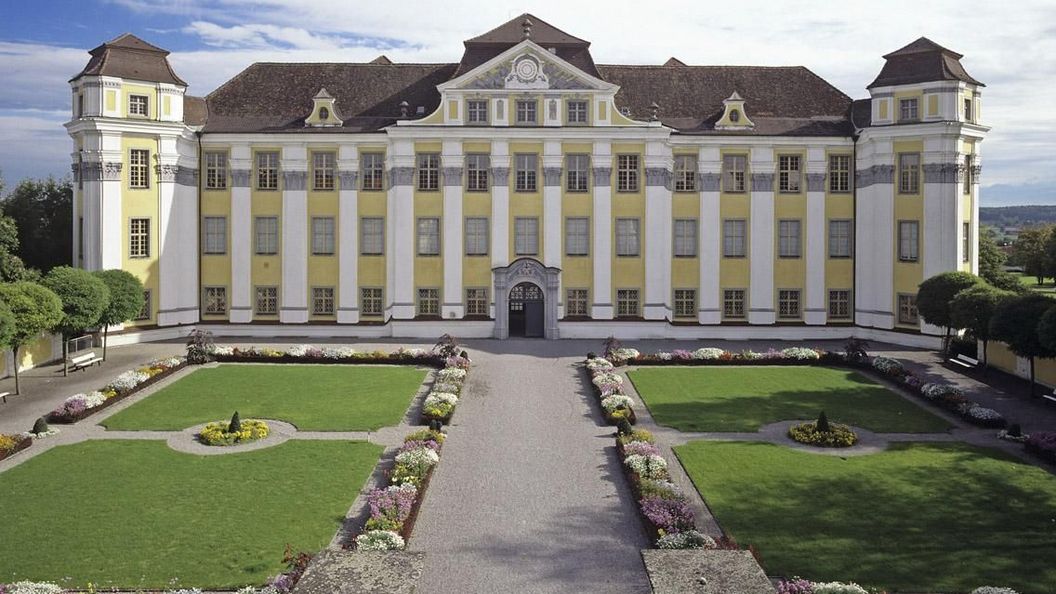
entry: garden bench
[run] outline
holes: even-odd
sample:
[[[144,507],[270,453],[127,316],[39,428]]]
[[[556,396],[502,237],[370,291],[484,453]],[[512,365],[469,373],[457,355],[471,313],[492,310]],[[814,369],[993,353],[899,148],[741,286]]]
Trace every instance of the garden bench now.
[[[96,355],[94,351],[71,357],[68,360],[69,365],[73,370],[84,369],[94,364],[98,364],[101,365],[102,359]]]
[[[976,368],[979,364],[979,360],[959,353],[956,357],[948,359],[949,362],[969,369]]]
[[[1043,400],[1047,401],[1051,404],[1056,404],[1056,389],[1052,393],[1048,394],[1042,394],[1041,396]]]
[[[13,394],[10,393],[12,392],[0,392],[0,398],[5,404],[7,401],[7,397]]]

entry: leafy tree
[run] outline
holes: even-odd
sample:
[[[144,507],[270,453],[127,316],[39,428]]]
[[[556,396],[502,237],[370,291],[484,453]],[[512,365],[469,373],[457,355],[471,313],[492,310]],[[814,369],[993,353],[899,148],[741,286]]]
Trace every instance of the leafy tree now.
[[[945,328],[945,334],[943,344],[943,352],[947,353],[952,325],[950,304],[954,296],[961,291],[980,283],[980,278],[968,272],[958,271],[948,271],[929,278],[920,284],[917,295],[917,307],[919,315],[929,324]]]
[[[1048,268],[1046,260],[1046,244],[1049,237],[1052,233],[1052,226],[1040,226],[1022,230],[1013,245],[1010,262],[1023,267],[1026,274],[1036,277],[1038,284],[1042,284],[1048,273]]]
[[[144,287],[137,277],[126,271],[118,269],[96,271],[92,273],[107,286],[109,294],[109,301],[98,321],[104,328],[103,355],[103,361],[106,359],[109,326],[123,323],[135,317],[141,310],[144,304]]]
[[[17,324],[14,314],[10,307],[4,301],[0,300],[0,348],[8,348],[12,346]]]
[[[0,202],[0,209],[4,215],[13,219],[17,228],[18,245],[14,251],[28,267],[35,268],[46,272],[55,266],[68,265],[72,262],[72,184],[70,180],[58,181],[51,177],[43,180],[24,179]]]
[[[62,302],[54,292],[39,284],[28,281],[0,284],[0,298],[10,309],[14,317],[14,331],[8,344],[13,350],[14,358],[15,392],[19,394],[19,370],[20,350],[44,333],[53,330],[63,316]]]
[[[63,348],[64,376],[68,371],[66,363],[68,352],[67,338],[99,324],[102,315],[109,302],[109,291],[106,284],[92,273],[85,270],[66,266],[52,268],[44,278],[44,284],[58,295],[62,303],[63,315],[56,328],[63,334]]]
[[[987,367],[986,354],[988,343],[991,338],[990,324],[996,309],[1001,302],[1014,296],[1012,292],[1002,290],[986,284],[979,284],[963,290],[955,295],[950,304],[951,320],[953,326],[964,329],[975,339],[983,342],[983,354],[982,359],[984,371]]]
[[[1052,357],[1056,352],[1051,350],[1040,341],[1039,323],[1044,314],[1056,304],[1050,297],[1035,293],[1025,293],[1002,301],[996,308],[991,320],[990,333],[992,338],[1005,342],[1011,351],[1018,356],[1029,358],[1030,366],[1031,396],[1035,396],[1035,357]]]
[[[1016,276],[1004,270],[1007,257],[1003,250],[998,246],[993,229],[988,227],[983,229],[979,236],[978,249],[978,258],[979,276],[994,287],[1008,291],[1023,292],[1025,289]]]

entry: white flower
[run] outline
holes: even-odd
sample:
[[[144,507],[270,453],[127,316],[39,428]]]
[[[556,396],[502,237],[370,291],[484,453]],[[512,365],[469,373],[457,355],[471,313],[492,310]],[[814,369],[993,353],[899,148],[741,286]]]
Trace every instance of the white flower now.
[[[587,360],[586,365],[587,369],[591,371],[605,371],[613,369],[614,365],[605,358],[597,358]]]
[[[814,582],[813,589],[814,594],[870,594],[866,590],[854,582],[845,584],[840,582],[820,583]]]
[[[293,357],[305,357],[311,348],[311,345],[303,344],[299,344],[288,348],[286,351],[286,354]]]
[[[594,385],[600,387],[607,385],[622,386],[624,382],[622,377],[619,374],[607,372],[601,372],[594,376],[593,381]]]
[[[741,358],[745,360],[757,360],[762,359],[763,355],[757,352],[748,349],[741,352]]]
[[[714,539],[695,530],[690,530],[680,533],[666,534],[658,539],[657,544],[657,548],[662,549],[713,549],[717,546]]]
[[[645,478],[658,479],[667,477],[667,463],[665,459],[660,456],[654,455],[647,455],[633,454],[624,458],[624,464],[641,477]]]
[[[718,348],[701,348],[693,351],[692,355],[693,359],[702,360],[713,360],[718,359],[725,354],[725,350]]]
[[[147,380],[151,377],[145,373],[133,370],[129,370],[116,377],[108,386],[118,392],[128,391]]]
[[[425,397],[424,406],[428,407],[436,406],[441,404],[456,405],[458,401],[458,397],[454,394],[445,392],[432,392]]]
[[[672,353],[666,352],[661,351],[656,353],[656,357],[661,360],[666,361],[670,361],[673,357]]]
[[[237,590],[235,594],[281,594],[279,590],[273,586],[268,585],[258,589],[258,588],[251,586],[247,586],[239,590]],[[186,591],[189,592],[201,592],[197,590],[192,591]]]
[[[904,372],[904,367],[901,362],[892,358],[881,356],[876,356],[872,362],[872,366],[879,371],[886,373],[900,373]]]
[[[395,463],[413,467],[422,466],[431,467],[439,462],[439,456],[437,452],[429,448],[423,447],[398,454],[395,458]]]
[[[948,395],[954,395],[959,396],[964,394],[959,388],[949,384],[935,383],[927,383],[921,386],[921,393],[926,397],[930,399],[936,399]]]
[[[631,408],[633,404],[633,400],[628,396],[620,394],[616,394],[607,396],[601,400],[601,405],[607,412],[611,413],[621,408]]]
[[[212,354],[218,356],[228,356],[233,355],[234,351],[234,347],[223,345],[214,345],[211,351]]]
[[[973,404],[965,414],[977,420],[994,421],[1003,419],[1003,417],[998,411],[988,408]]]
[[[971,594],[1018,594],[1018,592],[1011,588],[1003,587],[983,586],[972,590]]]
[[[437,381],[448,382],[458,382],[463,380],[466,376],[466,370],[458,368],[448,368],[442,369],[436,372]]]
[[[788,359],[799,360],[815,360],[820,359],[820,355],[813,349],[801,347],[790,347],[781,351],[782,356]]]
[[[38,582],[20,581],[8,585],[6,589],[6,594],[60,594],[64,591],[60,586],[50,583]]]
[[[615,350],[611,353],[614,359],[624,361],[635,359],[639,357],[640,353],[637,349],[631,348],[620,348]]]
[[[455,394],[459,393],[462,387],[456,383],[443,382],[445,383],[435,383],[432,388],[432,392],[443,392]]]
[[[357,536],[356,540],[357,548],[362,551],[376,551],[397,550],[405,548],[405,542],[403,538],[395,532],[384,530],[373,530]]]

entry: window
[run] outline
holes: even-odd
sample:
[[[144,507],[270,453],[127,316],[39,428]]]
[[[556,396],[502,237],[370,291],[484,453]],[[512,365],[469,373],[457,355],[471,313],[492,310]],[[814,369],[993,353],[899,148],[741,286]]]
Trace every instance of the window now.
[[[77,97],[76,110],[76,114],[78,118],[84,117],[84,95],[79,93]]]
[[[335,222],[333,217],[312,217],[312,255],[333,255],[335,252]]]
[[[275,286],[257,286],[255,289],[255,313],[258,315],[276,315],[278,312],[278,288]]]
[[[384,155],[381,153],[362,153],[360,160],[361,160],[360,167],[362,178],[362,189],[366,191],[378,190],[382,190],[384,185]]]
[[[204,310],[205,314],[209,314],[213,315],[226,313],[227,309],[227,299],[226,287],[221,287],[214,286],[210,287],[204,287],[203,292]]]
[[[685,155],[680,155],[675,157],[674,165],[675,191],[682,192],[690,192],[696,190],[696,173],[697,165],[695,156]]]
[[[586,192],[588,189],[588,178],[590,171],[590,156],[585,154],[570,154],[566,156],[566,190],[569,192]]]
[[[843,289],[839,290],[829,290],[828,315],[830,319],[850,319],[851,315],[850,300],[850,290]]]
[[[440,316],[439,293],[439,289],[435,288],[419,288],[417,291],[417,316]]]
[[[227,154],[223,152],[205,152],[206,172],[206,189],[225,189],[227,186]]]
[[[898,157],[899,169],[899,193],[904,194],[915,194],[919,193],[919,185],[920,155],[917,153],[900,153]]]
[[[829,158],[829,191],[833,193],[846,193],[850,191],[851,156],[847,155],[831,155]]]
[[[435,191],[439,189],[440,156],[435,153],[424,153],[417,156],[418,191]]]
[[[278,221],[277,217],[255,217],[255,232],[256,246],[255,253],[259,255],[273,255],[278,253]]]
[[[362,315],[367,316],[378,316],[382,315],[383,305],[383,288],[361,288],[360,293],[361,294],[360,305]]]
[[[782,258],[799,258],[801,255],[801,221],[797,220],[780,220],[778,224],[778,255]]]
[[[616,255],[621,256],[636,257],[640,255],[640,238],[639,233],[640,223],[639,219],[633,218],[618,218],[616,221],[615,236],[616,240]]]
[[[617,311],[616,313],[617,317],[639,317],[639,289],[617,289]]]
[[[488,154],[466,154],[466,161],[467,183],[467,191],[476,192],[486,192],[489,188],[489,183],[488,172],[490,160]]]
[[[899,101],[900,109],[900,121],[915,121],[919,119],[918,110],[918,101],[915,97],[910,99],[902,99]]]
[[[797,155],[785,155],[779,157],[779,191],[783,193],[799,193],[801,189],[801,157]]]
[[[487,288],[466,288],[466,308],[465,313],[469,316],[489,316],[488,292]]]
[[[617,155],[617,191],[622,192],[637,192],[639,185],[639,159],[638,155],[625,155]]]
[[[488,100],[467,100],[467,121],[471,124],[489,124],[488,111]]]
[[[898,234],[899,246],[899,260],[906,262],[914,262],[918,260],[919,256],[919,225],[917,221],[900,221]]]
[[[740,111],[735,109],[730,111],[729,118],[731,122],[735,123],[739,122],[740,118]]]
[[[220,217],[206,216],[203,222],[203,252],[206,254],[225,254],[227,245],[226,230],[227,232],[226,217]]]
[[[467,256],[484,256],[488,254],[489,248],[489,236],[488,219],[484,217],[466,217],[465,222],[464,244]]]
[[[145,95],[133,95],[129,95],[129,101],[128,112],[130,116],[147,117],[149,116],[149,97]]]
[[[143,304],[140,310],[133,319],[133,321],[143,321],[150,320],[152,316],[152,291],[149,289],[144,289],[143,293],[144,295],[144,299]]]
[[[569,217],[565,219],[565,235],[566,255],[571,256],[585,256],[589,255],[589,245],[590,239],[589,218],[585,217]]]
[[[964,120],[967,122],[973,122],[973,112],[972,99],[968,98],[964,98],[963,102],[964,112]]]
[[[587,102],[582,100],[570,100],[566,103],[567,113],[567,124],[584,124],[588,123],[587,108]]]
[[[516,124],[533,124],[537,123],[537,108],[535,100],[518,100],[516,103]]]
[[[335,311],[334,287],[312,287],[312,314],[318,316],[333,316]]]
[[[537,255],[538,251],[538,219],[531,217],[518,217],[514,219],[515,226],[514,251],[516,255]]]
[[[537,188],[537,155],[533,154],[515,154],[515,190],[519,192],[534,192]]]
[[[723,257],[734,258],[746,257],[746,221],[743,219],[729,219],[723,221]]]
[[[673,249],[673,255],[676,257],[697,257],[697,236],[698,224],[697,219],[674,219],[673,240],[674,240]]]
[[[744,193],[746,190],[746,179],[747,157],[743,155],[723,155],[723,191],[730,193]]]
[[[678,318],[696,317],[696,289],[674,289],[674,316]]]
[[[142,189],[149,187],[149,150],[143,149],[131,149],[129,156],[129,188]]]
[[[384,239],[385,223],[383,218],[379,217],[363,217],[360,221],[361,230],[360,237],[360,251],[361,255],[382,255],[384,252]]]
[[[973,183],[973,156],[969,154],[965,155],[964,162],[963,184],[962,193],[965,195],[970,195]]]
[[[417,252],[419,256],[435,256],[440,254],[440,222],[439,218],[419,218],[417,222]]]
[[[583,317],[588,316],[588,289],[566,289],[565,317]]]
[[[322,191],[335,190],[335,154],[332,152],[319,152],[313,154],[313,189]]]
[[[278,152],[261,152],[256,154],[257,168],[257,190],[278,190],[278,176],[279,156]]]
[[[852,228],[850,220],[829,220],[829,258],[847,258],[851,257],[852,251]]]
[[[898,324],[915,325],[919,324],[916,302],[916,294],[898,294]]]
[[[745,307],[746,291],[743,289],[725,289],[723,292],[723,316],[728,319],[743,319],[745,316]]]
[[[800,316],[800,290],[796,289],[783,289],[778,291],[778,317],[784,319],[798,319]]]
[[[129,230],[129,258],[150,258],[150,218],[131,218]]]
[[[962,222],[962,262],[970,262],[971,258],[971,226],[969,222]]]
[[[330,114],[329,110],[325,107],[321,107],[319,110],[319,119],[324,120],[324,121],[328,119]]]

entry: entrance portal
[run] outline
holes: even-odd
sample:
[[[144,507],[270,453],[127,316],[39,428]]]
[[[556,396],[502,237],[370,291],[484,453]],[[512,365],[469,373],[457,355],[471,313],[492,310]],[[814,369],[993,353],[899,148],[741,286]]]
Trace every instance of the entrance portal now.
[[[544,298],[542,289],[537,285],[531,282],[522,282],[511,289],[509,297],[509,336],[538,337],[544,337]]]

